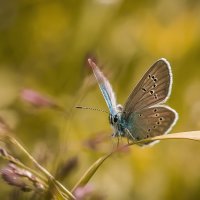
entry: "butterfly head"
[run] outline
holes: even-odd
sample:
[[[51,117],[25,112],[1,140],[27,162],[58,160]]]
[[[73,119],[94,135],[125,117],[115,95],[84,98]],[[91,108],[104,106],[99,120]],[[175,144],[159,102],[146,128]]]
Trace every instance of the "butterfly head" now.
[[[124,121],[122,116],[123,112],[123,107],[121,105],[117,105],[117,109],[116,110],[117,112],[115,114],[111,113],[109,115],[109,121],[114,130],[114,132],[112,136],[115,137],[121,136],[123,135],[124,125]]]
[[[120,118],[118,114],[114,114],[116,115],[109,114],[109,121],[112,126],[113,126],[119,121],[119,117]]]
[[[109,121],[112,126],[115,126],[115,124],[119,123],[119,122],[121,118],[122,109],[123,109],[122,105],[118,104],[117,107],[117,111],[116,109],[117,112],[115,114],[111,113],[109,115]]]

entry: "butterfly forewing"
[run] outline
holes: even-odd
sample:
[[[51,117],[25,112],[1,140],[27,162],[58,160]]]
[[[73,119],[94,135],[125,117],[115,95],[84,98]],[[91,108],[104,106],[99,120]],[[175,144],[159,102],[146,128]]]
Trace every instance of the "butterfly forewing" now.
[[[130,115],[128,123],[129,124],[128,129],[133,138],[137,139],[135,140],[140,140],[145,139],[149,137],[152,137],[160,135],[166,134],[175,123],[177,119],[177,112],[172,109],[166,106],[155,106],[157,107],[146,108],[140,111],[135,112]]]
[[[171,89],[172,79],[171,69],[169,64],[166,60],[162,58],[152,65],[150,69],[148,70],[130,95],[124,106],[124,112],[128,115],[136,111],[141,110],[160,103],[166,101],[166,100],[170,94]]]
[[[88,59],[88,61],[91,67],[96,78],[101,91],[103,95],[110,112],[112,115],[116,114],[117,110],[116,107],[116,100],[115,95],[111,86],[109,82],[105,77],[101,71],[99,69],[95,63],[90,59]]]

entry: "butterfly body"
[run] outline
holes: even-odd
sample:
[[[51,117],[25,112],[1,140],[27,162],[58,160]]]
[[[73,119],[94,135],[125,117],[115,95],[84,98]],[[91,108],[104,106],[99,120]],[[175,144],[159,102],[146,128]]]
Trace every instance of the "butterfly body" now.
[[[126,137],[133,141],[137,141],[148,138],[168,133],[173,125],[176,123],[178,116],[175,110],[163,104],[168,98],[171,92],[172,81],[172,77],[171,68],[169,64],[166,60],[162,58],[153,64],[140,81],[131,93],[123,107],[116,103],[116,99],[114,93],[110,84],[103,74],[99,69],[95,63],[89,58],[88,61],[93,71],[110,112],[109,121],[114,130],[113,137]]]
[[[125,129],[126,129],[128,125],[127,121],[123,118],[122,113],[120,110],[118,113],[114,115],[110,114],[109,117],[109,121],[111,125],[114,130],[114,133],[111,135],[114,137],[125,137],[126,134]]]

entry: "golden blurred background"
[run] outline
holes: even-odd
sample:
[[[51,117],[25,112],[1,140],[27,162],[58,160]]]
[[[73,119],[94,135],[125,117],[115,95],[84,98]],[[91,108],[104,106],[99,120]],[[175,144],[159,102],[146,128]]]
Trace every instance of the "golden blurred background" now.
[[[179,119],[171,133],[200,129],[200,2],[196,0],[162,0],[158,1],[154,0],[133,1],[129,0],[69,0],[47,1],[43,0],[29,1],[24,0],[18,1],[10,0],[0,2],[0,115],[15,132],[15,136],[42,165],[56,176],[69,161],[74,159],[73,167],[58,178],[69,190],[88,168],[94,162],[101,156],[109,152],[116,147],[117,140],[111,137],[112,131],[109,125],[107,114],[99,112],[75,109],[76,105],[86,106],[108,110],[93,75],[86,62],[89,55],[97,58],[99,65],[112,84],[119,103],[123,104],[129,94],[145,72],[155,61],[164,56],[171,64],[174,79],[171,97],[166,104],[179,112]],[[167,200],[171,199],[182,200],[195,200],[200,199],[200,143],[192,141],[180,140],[167,140],[149,148],[142,148],[134,145],[127,151],[115,154],[104,163],[96,173],[89,183],[93,191],[91,199],[126,200]],[[35,105],[24,97],[23,91],[27,89],[38,92],[65,108],[66,114],[47,106]],[[22,192],[8,185],[1,178],[0,183],[0,199],[30,199],[31,194]],[[12,149],[17,158],[31,166],[31,162],[16,149]],[[1,160],[1,168],[6,161]],[[122,144],[127,142],[123,139]]]

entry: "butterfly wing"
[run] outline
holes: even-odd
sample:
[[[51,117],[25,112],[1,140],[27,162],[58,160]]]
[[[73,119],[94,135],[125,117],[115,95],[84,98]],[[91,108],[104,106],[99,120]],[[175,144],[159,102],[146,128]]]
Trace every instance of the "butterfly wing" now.
[[[137,140],[147,139],[145,138],[152,137],[162,135],[168,133],[174,124],[175,124],[178,117],[176,111],[170,108],[170,107],[165,106],[161,105],[163,106],[159,106],[148,108],[143,109],[143,110],[132,113],[129,117],[128,122],[129,125],[128,128],[130,135],[131,136],[126,136],[130,138],[128,139],[134,138]]]
[[[166,101],[170,94],[171,90],[172,80],[172,76],[171,69],[170,65],[166,59],[162,58],[152,65],[148,71],[145,74],[128,98],[124,106],[124,110],[123,111],[128,115],[136,111],[141,110],[160,103]]]
[[[160,106],[159,104],[166,101],[169,96],[171,91],[172,81],[172,76],[171,69],[169,64],[166,60],[162,58],[152,65],[148,71],[145,74],[131,94],[126,102],[124,107],[122,116],[127,123],[127,127],[129,134],[128,138],[135,138],[136,140],[140,140],[160,135],[166,134],[171,128],[175,123],[177,119],[177,115],[176,111],[166,106]]]
[[[102,72],[101,72],[96,64],[90,59],[88,59],[88,63],[89,63],[92,69],[98,83],[100,89],[103,95],[107,105],[111,114],[115,115],[117,111],[116,100],[115,95],[111,86],[109,82],[105,77]]]

